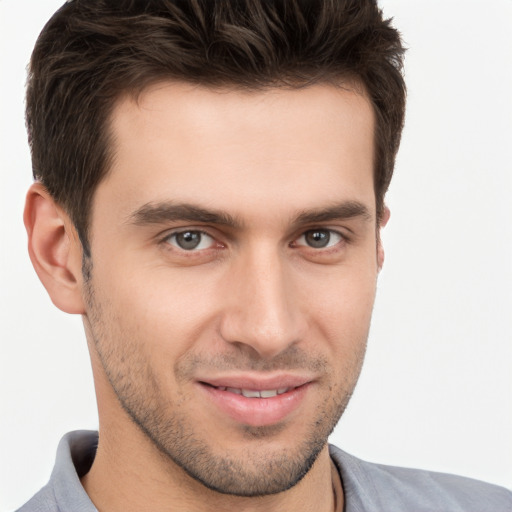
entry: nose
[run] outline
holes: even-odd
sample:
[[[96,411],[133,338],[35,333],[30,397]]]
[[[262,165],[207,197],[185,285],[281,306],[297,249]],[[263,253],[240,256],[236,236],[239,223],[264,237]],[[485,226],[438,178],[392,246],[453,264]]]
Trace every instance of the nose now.
[[[293,269],[289,268],[276,251],[262,248],[259,252],[254,251],[245,257],[240,257],[233,269],[225,290],[225,301],[221,324],[221,334],[224,340],[257,353],[260,358],[271,359],[300,341],[304,336],[306,328],[306,317],[301,313],[300,298],[295,289],[293,275]]]

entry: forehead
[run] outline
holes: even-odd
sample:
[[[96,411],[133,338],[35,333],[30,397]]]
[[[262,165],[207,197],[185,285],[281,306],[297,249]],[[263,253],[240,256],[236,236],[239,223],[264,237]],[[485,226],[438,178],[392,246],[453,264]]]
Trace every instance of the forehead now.
[[[111,171],[98,190],[109,187],[117,190],[117,199],[123,196],[127,203],[121,207],[134,210],[142,204],[176,199],[222,209],[229,205],[242,208],[279,201],[284,191],[303,208],[316,207],[318,201],[337,202],[341,199],[355,199],[373,203],[374,116],[370,102],[360,90],[323,85],[316,85],[301,89],[270,89],[250,92],[230,89],[213,89],[181,83],[156,84],[142,92],[137,98],[125,97],[118,102],[112,116],[111,127],[114,143],[114,156]]]

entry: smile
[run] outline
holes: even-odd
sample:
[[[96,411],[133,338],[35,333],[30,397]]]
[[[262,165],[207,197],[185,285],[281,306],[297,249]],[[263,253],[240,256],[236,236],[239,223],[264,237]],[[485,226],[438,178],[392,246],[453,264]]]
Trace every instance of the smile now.
[[[241,395],[247,398],[271,398],[276,396],[281,395],[295,388],[288,387],[276,389],[261,390],[247,389],[243,389],[221,386],[215,388],[221,391],[225,391],[239,395]]]
[[[220,378],[218,382],[211,382],[199,381],[198,384],[209,407],[213,407],[215,415],[219,414],[226,419],[242,425],[259,426],[267,426],[280,423],[296,415],[310,392],[312,382],[308,379],[296,378],[275,379],[277,382],[256,382],[257,379],[248,379],[244,378],[236,379]]]

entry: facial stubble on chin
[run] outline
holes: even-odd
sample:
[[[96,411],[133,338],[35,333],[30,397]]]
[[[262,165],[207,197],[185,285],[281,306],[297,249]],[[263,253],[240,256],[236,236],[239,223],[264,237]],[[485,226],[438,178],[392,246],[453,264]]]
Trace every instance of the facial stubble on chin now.
[[[280,493],[296,485],[309,471],[327,442],[328,438],[348,404],[362,365],[367,340],[359,344],[360,350],[347,365],[343,382],[328,382],[329,396],[317,405],[310,418],[303,420],[308,423],[305,433],[292,450],[288,446],[278,449],[268,447],[287,428],[286,424],[256,427],[240,424],[238,435],[247,441],[243,451],[236,455],[228,453],[216,453],[207,436],[201,436],[194,419],[181,411],[188,397],[182,397],[171,403],[162,393],[152,369],[144,355],[141,344],[130,336],[117,321],[116,315],[108,301],[99,301],[92,279],[92,262],[88,261],[84,274],[88,324],[95,350],[110,384],[120,404],[132,422],[140,429],[167,460],[180,467],[190,476],[211,490],[235,496],[254,497]],[[270,361],[257,358],[249,352],[220,354],[210,359],[190,354],[176,362],[174,369],[177,382],[186,382],[198,367],[220,370],[239,369],[265,371],[284,369],[305,369],[328,376],[333,374],[325,357],[312,357],[294,346]]]

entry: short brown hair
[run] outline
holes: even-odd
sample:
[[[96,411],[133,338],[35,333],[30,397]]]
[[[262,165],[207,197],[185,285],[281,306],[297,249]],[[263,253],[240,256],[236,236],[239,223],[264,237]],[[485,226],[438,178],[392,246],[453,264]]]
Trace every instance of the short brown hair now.
[[[203,85],[257,89],[269,87],[303,87],[320,82],[341,83],[345,80],[361,84],[373,105],[376,118],[374,184],[378,218],[382,214],[384,195],[390,183],[404,119],[405,87],[401,71],[404,50],[399,34],[384,17],[375,0],[74,0],[63,5],[48,22],[39,37],[32,55],[28,77],[26,117],[32,156],[34,177],[43,183],[56,202],[63,206],[76,226],[86,256],[89,252],[87,231],[91,200],[96,187],[109,170],[111,154],[108,123],[117,98],[124,93],[136,94],[152,83],[163,80],[180,80]]]

